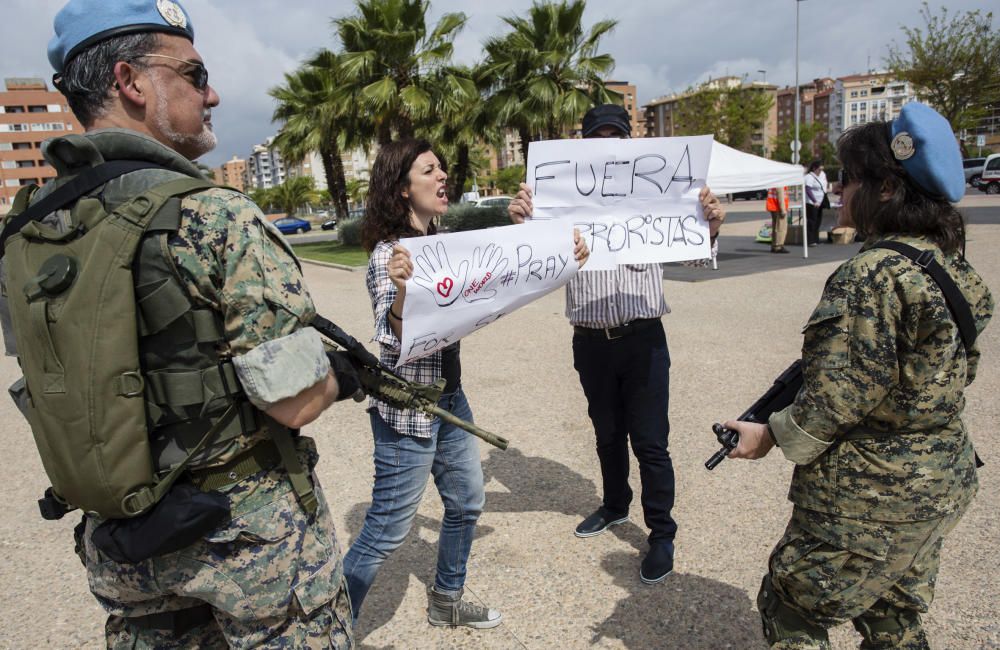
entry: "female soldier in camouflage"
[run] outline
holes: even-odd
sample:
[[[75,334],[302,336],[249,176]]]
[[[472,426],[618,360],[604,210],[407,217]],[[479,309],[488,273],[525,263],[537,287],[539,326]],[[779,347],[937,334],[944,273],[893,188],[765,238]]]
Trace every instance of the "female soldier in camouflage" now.
[[[893,123],[871,123],[848,131],[837,145],[845,174],[841,221],[867,236],[862,250],[833,273],[804,331],[804,385],[792,406],[771,416],[767,425],[728,421],[742,436],[731,458],[761,458],[776,444],[796,465],[788,498],[795,504],[789,525],[774,550],[757,600],[768,642],[778,648],[828,648],[827,628],[851,620],[864,639],[863,648],[927,648],[920,618],[932,601],[942,541],[966,510],[977,489],[975,454],[963,423],[964,389],[974,378],[979,357],[973,338],[990,320],[994,303],[987,286],[964,257],[965,227],[953,204],[964,194],[964,180],[957,145],[948,122],[930,108],[912,102]],[[969,332],[962,333],[937,282],[908,256],[876,245],[888,241],[910,245],[942,266],[972,310]]]

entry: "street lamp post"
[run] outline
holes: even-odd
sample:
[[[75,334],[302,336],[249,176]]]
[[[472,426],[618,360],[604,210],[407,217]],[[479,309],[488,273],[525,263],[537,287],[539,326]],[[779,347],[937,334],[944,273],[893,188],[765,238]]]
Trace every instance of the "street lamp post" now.
[[[800,159],[801,144],[799,139],[800,133],[800,99],[799,76],[799,5],[803,0],[796,0],[795,48],[795,86],[794,109],[794,134],[792,158],[793,164],[800,164]],[[808,258],[808,225],[805,205],[806,204],[804,179],[800,189],[800,202],[799,207],[801,212],[803,253],[804,258]]]
[[[761,81],[766,84],[766,73],[767,71],[763,69],[759,69],[756,71],[762,75],[762,77]]]

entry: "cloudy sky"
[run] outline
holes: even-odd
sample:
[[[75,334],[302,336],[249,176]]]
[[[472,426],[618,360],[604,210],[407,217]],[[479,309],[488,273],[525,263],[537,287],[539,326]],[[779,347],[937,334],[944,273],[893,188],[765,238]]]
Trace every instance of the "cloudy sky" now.
[[[732,74],[783,85],[795,83],[795,0],[634,0],[630,2],[590,0],[584,24],[607,18],[618,19],[618,27],[602,41],[602,51],[611,54],[617,63],[613,78],[636,83],[640,102],[680,90],[711,77]],[[266,92],[317,48],[334,47],[331,19],[352,13],[353,4],[346,1],[290,0],[183,0],[196,29],[196,45],[210,69],[211,82],[223,99],[213,118],[220,146],[203,160],[213,166],[235,155],[246,157],[251,147],[277,130],[270,120],[274,104]],[[820,76],[843,76],[881,67],[890,42],[904,40],[900,26],[921,26],[920,0],[842,0],[838,2],[801,1],[799,74],[801,81]],[[1,0],[0,5],[0,76],[52,76],[45,54],[54,16],[65,0]],[[506,31],[499,17],[525,12],[532,0],[434,0],[431,5],[431,22],[445,12],[464,11],[470,20],[456,41],[456,61],[470,63],[479,59],[485,38]],[[936,0],[931,7],[945,6],[952,13],[978,9],[990,3],[982,0]]]

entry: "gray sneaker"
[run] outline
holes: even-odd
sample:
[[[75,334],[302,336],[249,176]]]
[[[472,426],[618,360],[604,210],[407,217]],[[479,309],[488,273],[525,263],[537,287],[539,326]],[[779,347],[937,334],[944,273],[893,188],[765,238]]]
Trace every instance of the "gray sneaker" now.
[[[438,592],[435,588],[431,587],[428,600],[428,620],[430,624],[437,626],[449,626],[453,627],[464,626],[480,629],[486,629],[495,627],[500,624],[502,617],[501,612],[461,599],[464,589],[456,596],[449,596]]]

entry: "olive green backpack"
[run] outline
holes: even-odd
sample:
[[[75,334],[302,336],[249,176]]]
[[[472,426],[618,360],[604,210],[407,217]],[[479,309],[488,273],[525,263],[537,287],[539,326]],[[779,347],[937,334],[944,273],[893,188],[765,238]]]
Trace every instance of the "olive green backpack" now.
[[[23,189],[6,219],[0,246],[6,273],[6,290],[27,390],[27,415],[54,497],[66,507],[54,514],[41,502],[43,517],[58,518],[73,506],[103,518],[133,517],[144,512],[163,496],[191,458],[236,414],[233,406],[178,465],[157,481],[150,449],[144,399],[144,379],[140,370],[133,262],[146,229],[160,209],[178,210],[178,202],[170,199],[216,186],[205,180],[186,177],[172,180],[147,190],[108,213],[99,199],[83,196],[120,174],[157,165],[132,161],[112,161],[83,172],[28,208],[33,188]],[[57,229],[39,220],[63,206],[69,210],[69,228]]]

